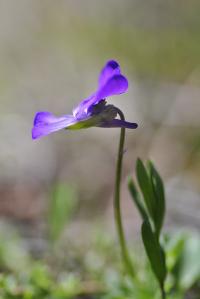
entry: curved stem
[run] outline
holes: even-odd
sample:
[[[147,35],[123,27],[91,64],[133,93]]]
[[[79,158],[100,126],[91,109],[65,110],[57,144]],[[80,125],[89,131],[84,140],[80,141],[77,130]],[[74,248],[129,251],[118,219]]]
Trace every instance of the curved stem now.
[[[128,252],[124,234],[122,223],[121,215],[120,198],[121,180],[122,166],[124,146],[125,136],[125,128],[121,128],[120,135],[120,139],[119,144],[117,161],[116,168],[115,184],[114,193],[114,209],[116,226],[120,245],[121,249],[122,258],[127,271],[133,278],[134,274],[134,270]],[[121,120],[125,120],[123,113],[118,108],[118,113],[121,119]]]

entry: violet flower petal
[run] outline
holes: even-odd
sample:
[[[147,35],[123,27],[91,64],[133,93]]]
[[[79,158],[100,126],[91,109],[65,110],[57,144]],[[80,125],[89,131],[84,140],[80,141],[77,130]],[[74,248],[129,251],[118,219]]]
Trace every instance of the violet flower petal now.
[[[119,75],[115,75],[110,78],[104,85],[99,88],[96,94],[96,99],[93,104],[97,104],[100,100],[113,95],[117,95],[126,92],[128,88],[128,81],[125,76],[124,76],[120,74]]]
[[[78,121],[71,115],[66,115],[59,117],[54,116],[52,113],[48,112],[38,112],[35,117],[34,122],[34,126],[32,130],[32,137],[33,139],[37,139],[43,136],[47,135],[51,133],[67,127],[67,126],[72,125]]]
[[[32,138],[36,139],[62,129],[67,129],[74,130],[92,127],[100,127],[111,128],[117,127],[134,129],[138,127],[136,123],[131,123],[118,119],[116,119],[117,115],[118,109],[112,105],[106,105],[106,97],[123,93],[128,89],[128,81],[125,76],[121,75],[119,64],[113,60],[109,60],[106,64],[102,70],[99,77],[99,83],[97,91],[87,98],[82,101],[73,111],[73,115],[66,115],[59,117],[54,116],[51,112],[38,112],[35,117],[34,121],[34,125],[32,131]]]
[[[100,74],[99,79],[99,87],[103,86],[112,76],[120,74],[120,67],[118,63],[114,60],[109,60],[103,68]]]
[[[104,99],[109,96],[116,95],[126,92],[128,88],[128,80],[122,75],[115,75],[109,79],[106,83],[106,84],[100,87],[97,91],[97,92],[87,99],[83,100],[73,111],[73,115],[78,119],[82,119],[83,118],[87,115],[89,116],[93,106],[98,104],[103,99]]]
[[[100,74],[99,81],[99,86],[96,92],[86,99],[84,99],[73,111],[73,116],[80,120],[85,118],[86,117],[90,116],[93,104],[94,105],[96,105],[102,100],[109,96],[116,95],[126,92],[128,88],[128,81],[125,76],[121,75],[120,71],[120,67],[118,63],[113,60],[111,60],[106,63]]]
[[[93,94],[89,97],[81,101],[79,105],[73,109],[73,115],[77,120],[81,120],[86,118],[87,116],[88,118],[88,114],[87,112],[88,104],[90,107],[90,103],[94,101],[95,101],[96,94],[97,93]]]

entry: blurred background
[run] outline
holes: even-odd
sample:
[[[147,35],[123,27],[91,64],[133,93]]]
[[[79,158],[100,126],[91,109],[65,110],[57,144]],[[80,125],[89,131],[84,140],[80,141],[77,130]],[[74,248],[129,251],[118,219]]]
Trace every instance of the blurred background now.
[[[37,259],[51,254],[52,244],[57,239],[59,248],[54,255],[60,257],[59,263],[54,260],[49,262],[59,269],[64,265],[67,271],[79,269],[83,277],[90,266],[99,269],[102,261],[95,251],[88,250],[95,240],[102,238],[108,246],[111,238],[115,242],[115,235],[112,204],[114,177],[119,130],[94,128],[80,131],[70,132],[61,131],[36,141],[31,140],[31,131],[34,114],[38,111],[51,111],[57,115],[70,113],[80,100],[91,94],[96,88],[99,72],[107,60],[112,59],[119,61],[122,71],[129,79],[129,88],[128,93],[108,100],[124,111],[127,120],[139,123],[138,130],[127,131],[122,186],[124,223],[130,244],[139,239],[140,220],[127,192],[127,175],[134,175],[135,161],[138,156],[144,159],[152,159],[165,181],[167,201],[167,216],[164,231],[184,230],[198,234],[200,229],[200,116],[200,20],[199,16],[200,4],[198,0],[183,1],[141,0],[77,1],[0,0],[0,197],[0,268],[11,269],[22,266],[25,256],[30,255]],[[15,242],[20,242],[19,248]]]

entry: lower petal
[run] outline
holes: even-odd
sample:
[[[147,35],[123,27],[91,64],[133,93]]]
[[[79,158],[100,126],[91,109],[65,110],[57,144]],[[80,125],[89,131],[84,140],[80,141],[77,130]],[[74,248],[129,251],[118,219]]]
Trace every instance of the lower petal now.
[[[33,139],[37,139],[43,136],[47,135],[51,133],[67,127],[75,123],[77,123],[76,122],[75,118],[71,115],[66,115],[59,117],[54,116],[52,113],[48,112],[38,112],[35,117],[34,121],[34,125],[32,129],[32,137]]]

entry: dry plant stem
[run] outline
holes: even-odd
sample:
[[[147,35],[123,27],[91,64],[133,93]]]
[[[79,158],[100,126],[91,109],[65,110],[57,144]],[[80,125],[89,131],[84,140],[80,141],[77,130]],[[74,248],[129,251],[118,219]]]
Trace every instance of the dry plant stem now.
[[[125,128],[121,128],[120,134],[120,138],[118,152],[115,181],[114,198],[114,209],[116,226],[120,245],[122,258],[127,271],[128,272],[130,276],[134,277],[134,271],[131,260],[129,256],[125,239],[124,231],[123,230],[121,214],[120,197],[121,182],[122,166],[124,150],[125,132]],[[118,113],[121,119],[121,120],[125,120],[123,113],[119,110],[118,109]]]

